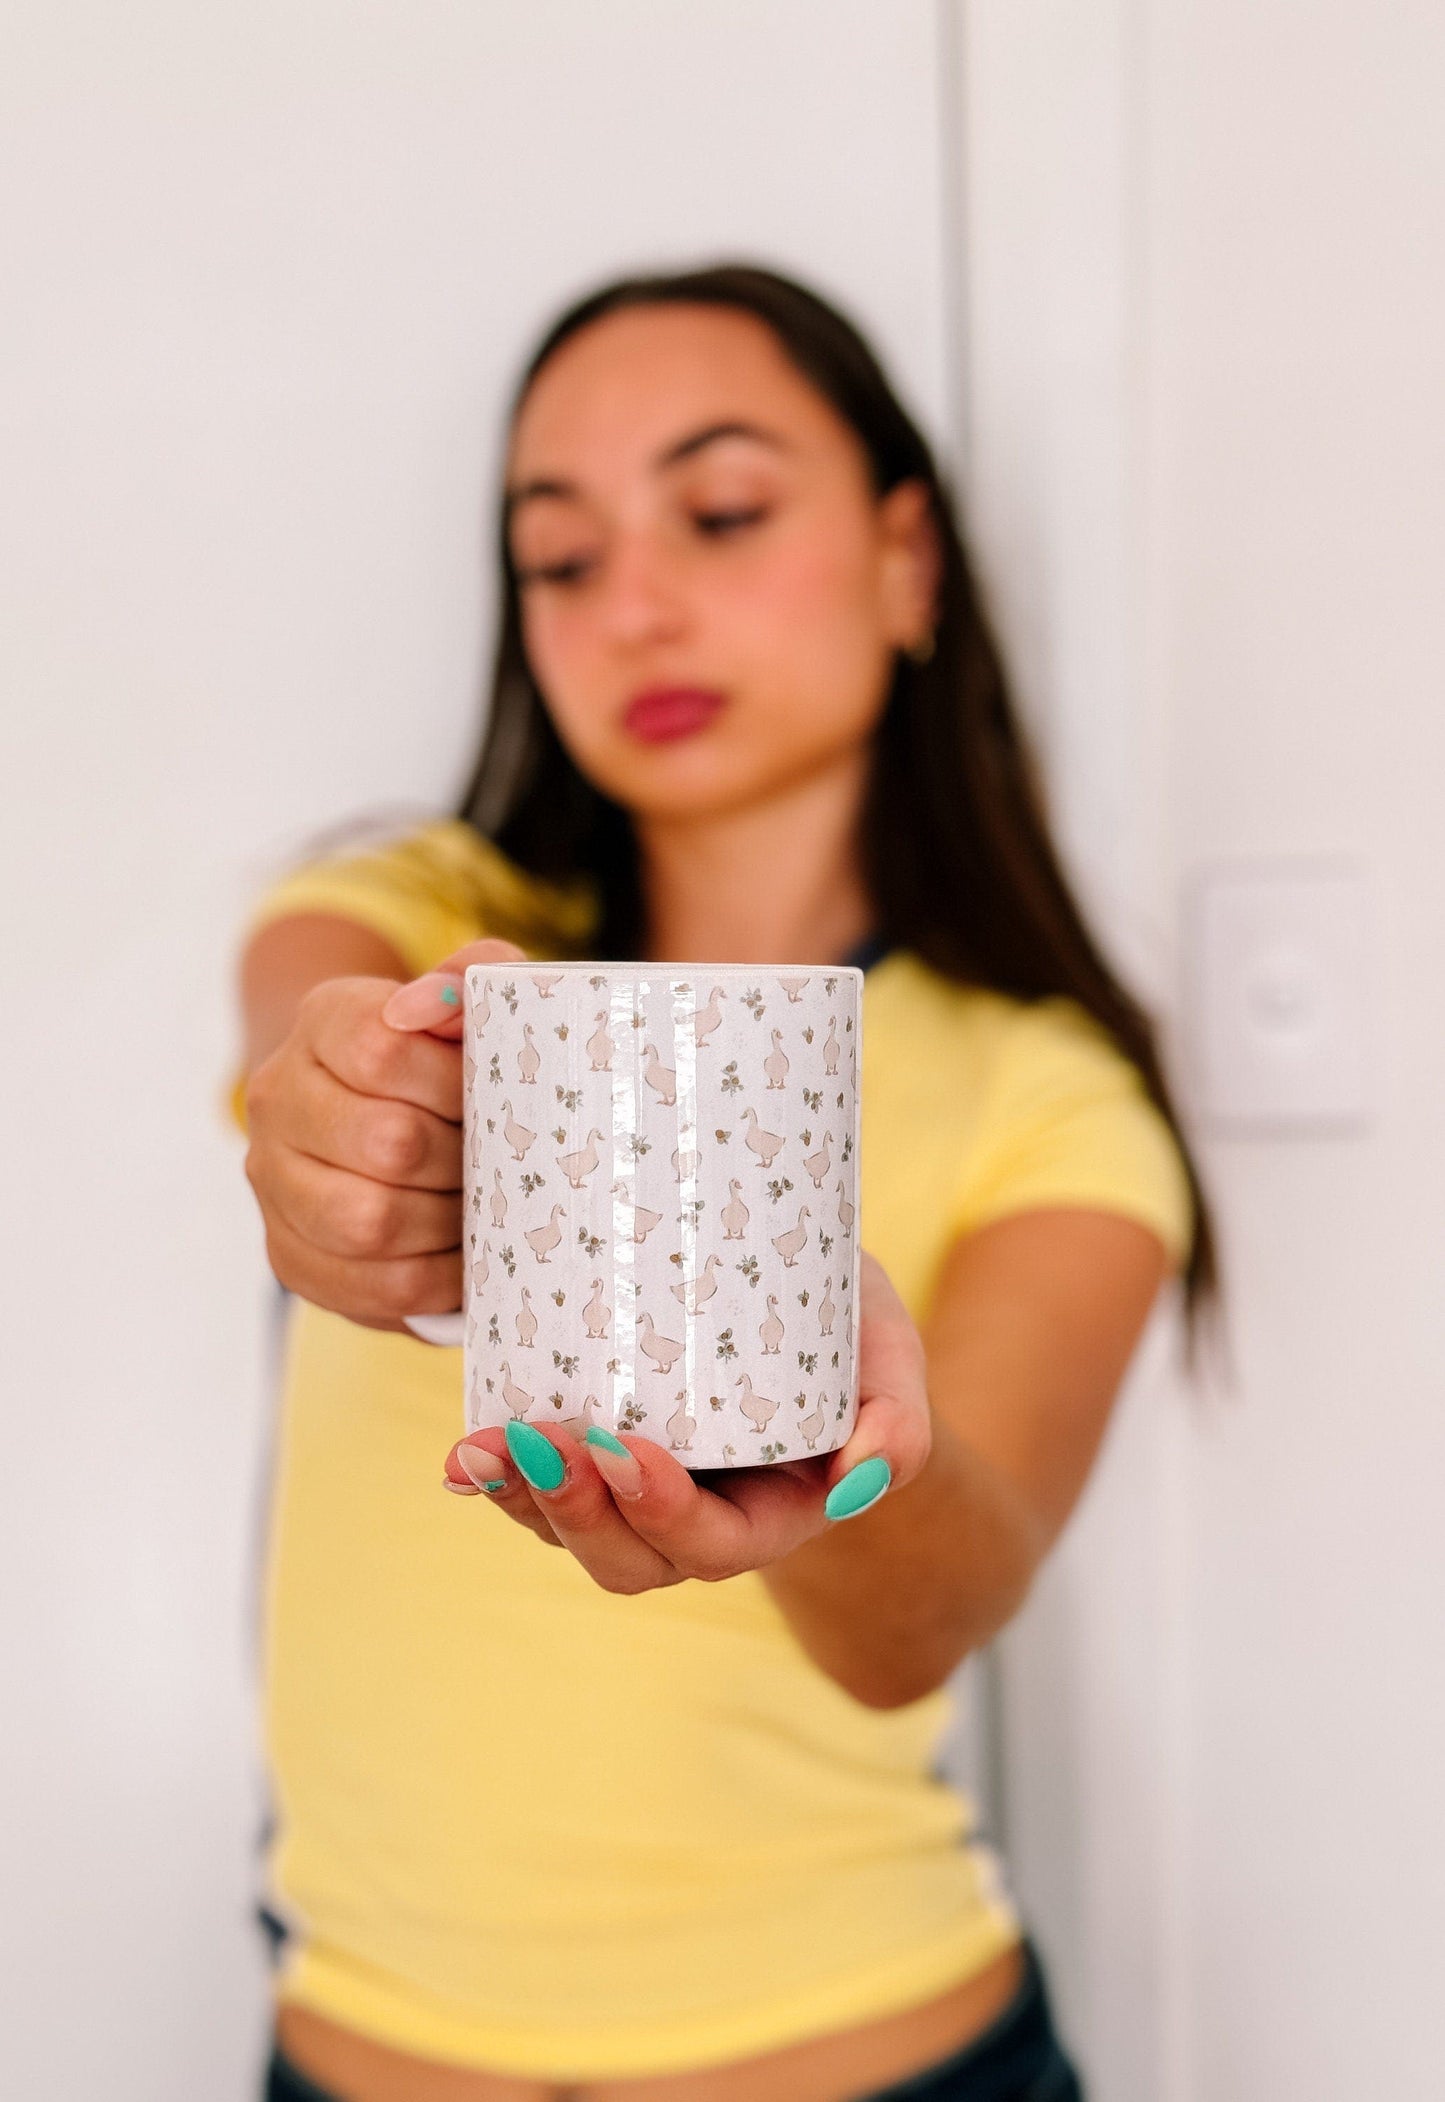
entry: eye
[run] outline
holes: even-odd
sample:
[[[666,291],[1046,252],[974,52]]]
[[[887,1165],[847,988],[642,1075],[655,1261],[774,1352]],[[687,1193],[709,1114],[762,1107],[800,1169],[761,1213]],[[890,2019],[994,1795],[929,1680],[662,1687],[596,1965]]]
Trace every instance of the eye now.
[[[720,536],[737,529],[762,521],[769,515],[765,506],[757,506],[750,509],[700,514],[694,514],[694,522],[701,531],[710,536]]]
[[[588,568],[588,561],[583,558],[575,558],[569,561],[552,565],[529,568],[516,567],[515,575],[519,587],[538,582],[566,585],[578,581]]]

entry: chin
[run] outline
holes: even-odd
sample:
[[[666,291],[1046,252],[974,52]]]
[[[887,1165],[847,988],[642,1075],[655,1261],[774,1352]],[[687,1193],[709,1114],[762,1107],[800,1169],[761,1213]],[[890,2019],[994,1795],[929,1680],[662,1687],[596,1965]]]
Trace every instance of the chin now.
[[[738,754],[727,754],[701,738],[682,744],[647,747],[630,744],[624,754],[609,750],[604,762],[586,767],[589,779],[605,794],[635,816],[661,819],[710,816],[757,802],[776,787],[776,779],[759,771],[754,754],[748,763],[738,764]]]

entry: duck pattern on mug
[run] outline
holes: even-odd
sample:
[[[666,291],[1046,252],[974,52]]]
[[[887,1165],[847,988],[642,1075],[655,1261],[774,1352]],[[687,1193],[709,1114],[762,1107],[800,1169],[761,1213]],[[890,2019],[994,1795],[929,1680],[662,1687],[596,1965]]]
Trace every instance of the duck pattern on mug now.
[[[861,972],[718,974],[718,980],[521,968],[469,973],[465,1080],[472,1099],[464,1182],[468,1428],[516,1419],[559,1423],[579,1439],[592,1422],[653,1438],[691,1468],[759,1465],[828,1451],[845,1442],[856,1416],[858,1057]]]

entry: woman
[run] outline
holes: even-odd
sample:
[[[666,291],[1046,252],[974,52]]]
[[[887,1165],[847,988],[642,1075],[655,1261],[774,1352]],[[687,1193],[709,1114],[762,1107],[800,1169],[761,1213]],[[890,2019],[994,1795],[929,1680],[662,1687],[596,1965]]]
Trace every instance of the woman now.
[[[257,911],[243,957],[250,1176],[290,1312],[268,1582],[267,1737],[276,1795],[265,1918],[280,1946],[272,2097],[354,2096],[360,2102],[778,2102],[1075,2096],[1032,1953],[962,1795],[933,1768],[955,1666],[1010,1619],[1083,1487],[1123,1372],[1161,1285],[1181,1273],[1191,1322],[1214,1276],[1208,1220],[1142,1015],[1101,960],[1058,869],[949,505],[926,447],[852,327],[799,285],[740,265],[608,287],[559,320],[525,372],[510,422],[501,523],[502,627],[485,746],[458,815],[373,852],[325,859],[278,885]],[[819,1461],[698,1482],[646,1437],[580,1445],[549,1425],[550,1469],[494,1429],[457,1443],[458,1365],[404,1325],[460,1302],[459,973],[470,960],[526,956],[860,963],[864,976],[862,1398],[849,1446]]]

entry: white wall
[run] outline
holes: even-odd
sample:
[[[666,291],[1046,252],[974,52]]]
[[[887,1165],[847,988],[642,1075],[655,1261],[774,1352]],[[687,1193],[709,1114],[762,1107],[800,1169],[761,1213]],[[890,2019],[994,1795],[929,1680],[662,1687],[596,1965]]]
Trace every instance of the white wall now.
[[[1008,1835],[1072,2032],[1106,2102],[1224,2102],[1438,2093],[1438,2045],[1428,2016],[1445,1962],[1445,1720],[1440,1647],[1445,1548],[1438,1512],[1445,1471],[1445,1090],[1441,1089],[1445,599],[1439,584],[1445,536],[1445,18],[1435,6],[1182,0],[971,0],[963,40],[970,496],[1030,709],[1054,762],[1061,817],[1079,872],[1137,973],[1162,1002],[1180,1066],[1181,889],[1216,857],[1350,852],[1368,866],[1379,907],[1376,1118],[1363,1136],[1204,1139],[1229,1269],[1239,1386],[1229,1398],[1187,1396],[1170,1374],[1162,1329],[1138,1370],[1083,1513],[1003,1652]]]
[[[0,345],[6,940],[6,1482],[0,1556],[4,1658],[0,2090],[30,2098],[237,2102],[251,2091],[265,2023],[263,1954],[249,1918],[260,1777],[252,1707],[253,1552],[264,1474],[266,1277],[254,1209],[218,1099],[235,1047],[234,929],[253,889],[306,832],[377,804],[447,802],[479,735],[478,694],[490,617],[490,514],[503,397],[534,335],[565,298],[616,270],[747,253],[805,274],[858,312],[934,433],[947,412],[935,14],[929,0],[526,1],[255,5],[11,3],[0,61],[0,274],[8,311]]]

